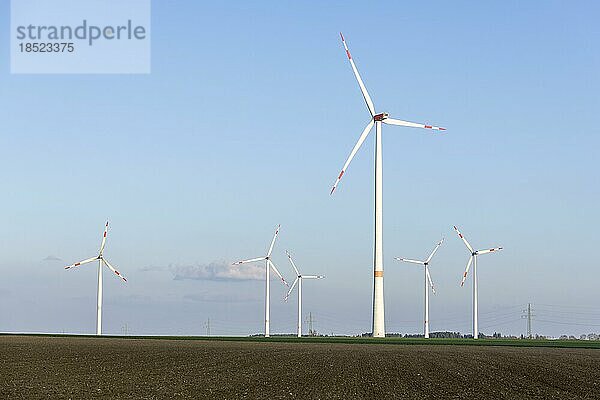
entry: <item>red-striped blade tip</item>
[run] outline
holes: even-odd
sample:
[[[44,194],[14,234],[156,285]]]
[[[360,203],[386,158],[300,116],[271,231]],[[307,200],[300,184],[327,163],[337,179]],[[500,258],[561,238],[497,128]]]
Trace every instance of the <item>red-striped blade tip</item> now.
[[[341,40],[344,41],[345,41],[344,37],[342,33],[343,32],[340,32]]]

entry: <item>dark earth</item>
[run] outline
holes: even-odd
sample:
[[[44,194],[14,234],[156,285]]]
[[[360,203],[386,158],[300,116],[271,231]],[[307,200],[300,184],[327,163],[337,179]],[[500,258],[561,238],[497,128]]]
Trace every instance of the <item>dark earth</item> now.
[[[0,336],[0,399],[254,399],[600,399],[600,350],[593,349],[428,345],[233,342],[229,341],[128,339],[109,338]]]

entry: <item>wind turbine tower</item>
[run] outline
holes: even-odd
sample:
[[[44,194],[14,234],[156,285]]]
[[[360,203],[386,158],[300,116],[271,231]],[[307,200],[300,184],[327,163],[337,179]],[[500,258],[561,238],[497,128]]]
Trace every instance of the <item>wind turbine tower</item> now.
[[[442,244],[444,240],[444,239],[437,243],[433,250],[430,254],[428,258],[424,261],[402,258],[396,258],[396,260],[410,263],[422,265],[424,268],[424,287],[425,295],[424,318],[424,337],[429,339],[429,286],[431,286],[431,289],[434,295],[435,293],[435,288],[432,280],[430,274],[429,268],[429,264],[434,255]]]
[[[291,287],[287,293],[285,297],[286,302],[297,283],[298,285],[298,310],[297,333],[297,337],[302,337],[302,285],[303,279],[322,279],[325,277],[321,275],[302,275],[297,268],[289,252],[287,250],[286,253],[289,260],[296,274],[296,278],[293,283]]]
[[[103,291],[103,264],[113,272],[121,279],[125,282],[128,280],[118,271],[104,258],[103,253],[106,242],[109,223],[107,220],[105,227],[98,256],[74,263],[64,268],[68,269],[80,266],[98,260],[98,276],[97,299],[97,326],[96,335],[102,335],[102,313]]]
[[[271,256],[275,242],[279,233],[280,225],[278,225],[269,248],[266,256],[259,257],[240,261],[234,263],[231,265],[238,265],[246,263],[250,263],[260,261],[265,261],[265,309],[265,337],[270,337],[270,273],[271,267],[275,273],[276,273],[283,283],[284,285],[289,286],[283,277],[277,269],[271,260]]]
[[[373,277],[374,281],[372,331],[372,337],[385,337],[384,308],[383,275],[383,222],[382,185],[383,181],[382,170],[382,124],[429,129],[439,131],[445,130],[445,128],[391,118],[387,112],[377,112],[369,94],[361,78],[342,34],[340,33],[341,39],[353,72],[357,81],[370,114],[370,120],[364,129],[346,161],[329,194],[333,193],[353,158],[375,125],[376,130],[375,145],[375,166],[374,170],[375,178],[374,194],[375,198],[375,219]]]
[[[478,325],[478,289],[477,266],[477,260],[480,255],[486,254],[499,251],[503,249],[502,247],[491,248],[475,251],[455,225],[454,229],[462,240],[470,253],[470,257],[460,285],[463,286],[470,268],[471,264],[473,264],[473,314],[473,338],[478,339],[479,330]]]

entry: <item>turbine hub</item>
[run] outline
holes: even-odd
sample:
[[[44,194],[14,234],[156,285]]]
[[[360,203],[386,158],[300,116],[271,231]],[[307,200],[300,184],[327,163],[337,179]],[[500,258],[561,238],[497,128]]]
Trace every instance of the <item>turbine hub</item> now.
[[[378,114],[373,117],[373,120],[377,122],[378,121],[382,121],[390,116],[388,115],[390,114],[383,112],[385,113],[382,113]]]

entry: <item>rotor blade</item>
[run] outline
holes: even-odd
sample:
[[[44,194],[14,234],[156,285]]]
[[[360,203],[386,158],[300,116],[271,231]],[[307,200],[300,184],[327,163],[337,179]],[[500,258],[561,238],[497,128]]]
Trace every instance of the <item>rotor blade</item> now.
[[[285,280],[281,274],[277,269],[273,263],[272,263],[270,259],[267,260],[267,261],[274,271],[279,277],[282,280],[283,284],[289,287],[289,285]]]
[[[503,249],[502,247],[496,247],[498,248],[493,248],[482,250],[476,251],[477,255],[480,255],[489,253],[499,251]]]
[[[432,258],[438,249],[442,244],[444,242],[444,238],[442,238],[442,240],[436,244],[436,245],[432,252],[429,256],[426,261],[426,263],[429,263]]]
[[[299,279],[297,276],[284,298],[284,299],[287,303],[288,298],[295,286]]]
[[[357,142],[352,150],[343,167],[331,190],[330,194],[333,194],[337,186],[353,158],[363,143],[374,125],[374,121],[371,119],[361,134]]]
[[[432,291],[435,295],[435,288],[432,280],[430,274],[429,269],[430,268],[426,267],[426,272],[427,278],[432,289]]]
[[[106,266],[120,278],[125,282],[127,282],[127,279],[118,271],[105,259],[103,257],[102,260]]]
[[[469,259],[467,266],[462,279],[461,282],[461,287],[463,286],[465,281],[470,267],[473,261],[473,256],[474,258],[473,254]]]
[[[102,240],[99,254],[102,255],[104,248],[106,243],[107,233],[109,222],[107,221],[106,223],[104,232]]]
[[[341,39],[345,49],[352,68],[361,90],[363,96],[370,113],[373,117],[375,114],[375,108],[372,101],[362,80],[356,67],[344,38],[341,32],[340,33]]]
[[[280,229],[280,225],[277,226],[277,227],[273,238],[268,251],[267,256],[268,257],[271,255],[274,245]]]
[[[85,259],[85,260],[77,262],[68,266],[65,266],[64,269],[68,269],[92,262],[98,260],[98,257],[94,257],[94,258]]]
[[[426,264],[425,263],[425,262],[417,260],[402,258],[396,257],[395,259],[399,261],[400,261],[417,264],[422,265]]]
[[[386,118],[381,121],[385,124],[401,126],[410,127],[429,129],[435,130],[442,131],[446,130],[446,128],[435,126],[418,123],[415,123],[396,119],[392,118]]]
[[[260,257],[256,258],[239,261],[232,263],[232,265],[237,265],[241,264],[248,263],[265,260],[267,258],[265,257]]]
[[[289,260],[296,273],[297,276],[301,275],[300,274],[289,252],[286,249],[286,253]]]
[[[325,276],[319,275],[302,275],[302,279],[323,279],[324,277]]]
[[[456,226],[454,226],[454,230],[457,232],[458,236],[462,239],[466,246],[472,254],[474,251],[473,249],[466,239],[459,230]]]

